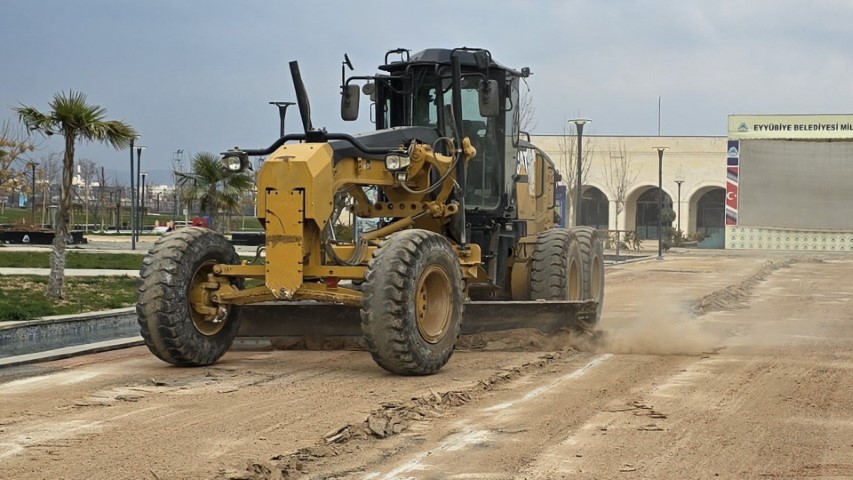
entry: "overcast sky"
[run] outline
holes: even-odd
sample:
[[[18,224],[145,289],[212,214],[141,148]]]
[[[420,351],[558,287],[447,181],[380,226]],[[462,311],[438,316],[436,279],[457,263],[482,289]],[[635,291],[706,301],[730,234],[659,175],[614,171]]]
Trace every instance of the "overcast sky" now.
[[[109,118],[126,120],[142,134],[144,170],[168,172],[175,150],[221,152],[230,147],[258,148],[268,146],[278,135],[278,115],[270,100],[295,100],[287,63],[298,59],[312,103],[313,123],[333,131],[359,132],[371,129],[364,100],[359,122],[342,122],[339,115],[340,66],[344,52],[348,53],[359,75],[373,74],[389,48],[488,47],[497,61],[514,68],[529,66],[534,75],[528,81],[535,107],[535,134],[559,134],[565,120],[579,115],[594,120],[585,132],[602,135],[657,135],[659,96],[662,100],[662,135],[725,135],[727,114],[798,113],[853,113],[853,1],[750,0],[594,1],[503,1],[499,0],[330,2],[326,1],[0,0],[0,108],[0,121],[15,117],[9,107],[25,104],[45,110],[54,92],[71,89],[86,92],[90,102],[107,108]],[[127,171],[128,155],[100,145],[83,145],[77,154],[117,172]],[[59,140],[44,141],[42,154],[63,149]],[[299,129],[295,108],[288,117],[288,132]]]

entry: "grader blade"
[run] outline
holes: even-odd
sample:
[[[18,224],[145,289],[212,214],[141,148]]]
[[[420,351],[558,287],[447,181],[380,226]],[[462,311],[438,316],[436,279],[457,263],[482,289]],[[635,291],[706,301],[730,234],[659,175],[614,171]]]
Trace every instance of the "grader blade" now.
[[[269,338],[296,338],[305,337],[317,339],[334,338],[361,338],[361,330],[359,308],[343,305],[312,302],[270,302],[261,304],[245,305],[240,310],[241,324],[238,337]],[[464,316],[462,324],[462,335],[507,331],[519,329],[535,329],[545,334],[555,333],[561,329],[592,324],[595,318],[596,304],[592,301],[472,301],[464,303]]]

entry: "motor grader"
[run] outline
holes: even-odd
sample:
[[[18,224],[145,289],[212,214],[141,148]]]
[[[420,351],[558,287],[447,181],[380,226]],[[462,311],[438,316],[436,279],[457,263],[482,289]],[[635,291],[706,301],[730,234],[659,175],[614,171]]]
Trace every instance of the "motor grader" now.
[[[495,62],[487,49],[429,49],[413,54],[401,49],[388,52],[378,75],[346,77],[347,57],[342,67],[341,110],[343,120],[357,119],[361,94],[368,96],[377,130],[357,135],[327,132],[312,125],[308,96],[296,62],[290,64],[304,133],[284,135],[265,149],[232,149],[223,154],[223,168],[233,173],[249,168],[252,156],[266,156],[257,176],[257,215],[266,236],[255,262],[242,261],[224,235],[202,228],[185,228],[162,236],[147,255],[140,273],[137,310],[141,333],[149,349],[160,359],[178,366],[212,365],[228,350],[241,328],[241,308],[257,308],[240,334],[265,335],[284,324],[334,334],[327,323],[360,330],[365,346],[379,366],[398,375],[434,374],[448,362],[460,334],[529,327],[548,332],[572,326],[590,327],[598,322],[604,295],[602,244],[594,229],[588,227],[558,228],[555,190],[560,175],[547,155],[520,136],[519,82],[529,75],[529,69],[515,70]],[[343,238],[334,227],[343,220],[358,227],[369,223],[373,228],[354,228],[353,238]]]

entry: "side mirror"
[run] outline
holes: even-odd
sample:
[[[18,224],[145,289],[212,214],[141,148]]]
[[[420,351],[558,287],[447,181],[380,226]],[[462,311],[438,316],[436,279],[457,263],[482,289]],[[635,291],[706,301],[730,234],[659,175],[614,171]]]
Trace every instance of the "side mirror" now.
[[[479,112],[481,117],[494,117],[498,116],[500,109],[498,94],[499,92],[497,80],[486,80],[488,81],[481,82],[479,92]]]
[[[358,85],[354,84],[350,85],[345,85],[342,90],[341,109],[341,118],[346,121],[352,121],[357,120],[359,107],[359,97],[360,89]]]

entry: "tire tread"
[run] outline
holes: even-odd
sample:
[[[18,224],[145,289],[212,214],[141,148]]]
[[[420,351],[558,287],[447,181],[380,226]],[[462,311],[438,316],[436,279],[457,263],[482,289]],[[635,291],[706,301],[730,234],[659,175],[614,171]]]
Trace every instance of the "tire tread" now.
[[[461,330],[462,306],[462,279],[458,260],[448,241],[440,235],[424,230],[413,229],[397,233],[382,243],[368,264],[368,268],[362,288],[363,296],[361,312],[362,329],[366,345],[376,363],[390,372],[403,375],[425,375],[434,373],[441,369],[449,360]],[[414,311],[415,272],[421,259],[431,252],[436,252],[445,259],[453,290],[451,328],[444,338],[435,345],[428,344],[420,338]]]
[[[196,329],[189,314],[187,289],[198,264],[211,258],[224,263],[239,264],[239,257],[233,247],[222,235],[206,229],[189,227],[165,234],[153,246],[143,261],[138,281],[136,309],[140,332],[147,347],[157,358],[177,366],[203,366],[215,363],[230,347],[237,333],[239,316],[238,307],[232,306],[222,329],[217,334],[210,336],[203,335]]]

